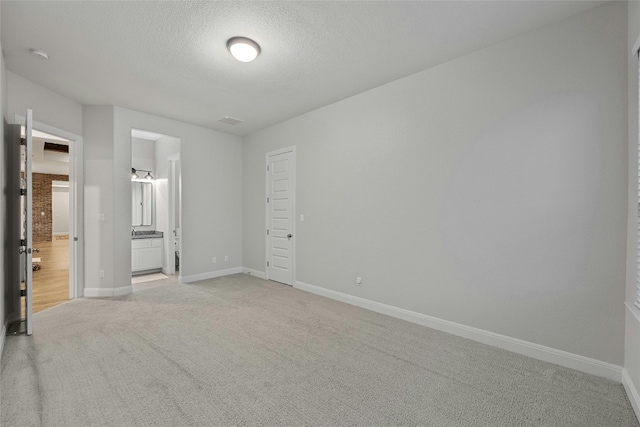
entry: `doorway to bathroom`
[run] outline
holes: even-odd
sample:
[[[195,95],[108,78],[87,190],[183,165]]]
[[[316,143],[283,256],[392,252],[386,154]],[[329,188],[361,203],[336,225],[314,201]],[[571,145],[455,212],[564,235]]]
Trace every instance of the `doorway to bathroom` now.
[[[132,167],[131,193],[132,197],[131,234],[132,284],[144,283],[180,275],[181,249],[181,200],[180,139],[147,130],[132,129],[131,137]]]

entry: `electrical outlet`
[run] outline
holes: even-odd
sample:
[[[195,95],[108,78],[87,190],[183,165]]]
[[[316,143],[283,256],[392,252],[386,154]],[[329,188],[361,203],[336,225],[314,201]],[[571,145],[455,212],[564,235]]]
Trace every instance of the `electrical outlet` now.
[[[226,261],[224,262],[228,262],[229,260],[229,256],[225,256],[224,260]]]
[[[362,279],[359,275],[357,278],[356,276],[356,285],[361,287],[362,285]]]
[[[104,270],[100,270],[99,272],[99,276],[100,278],[104,278],[105,277],[105,273]]]
[[[217,263],[217,258],[215,257],[212,258],[212,263]]]

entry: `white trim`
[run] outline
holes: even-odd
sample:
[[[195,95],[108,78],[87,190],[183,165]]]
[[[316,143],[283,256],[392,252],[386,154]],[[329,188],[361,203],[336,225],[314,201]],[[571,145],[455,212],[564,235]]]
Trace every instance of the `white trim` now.
[[[640,419],[640,395],[629,374],[626,368],[623,368],[622,373],[622,383],[624,387],[630,402],[635,413],[637,418]]]
[[[540,360],[619,382],[622,380],[622,367],[616,365],[579,355],[533,343],[446,320],[377,302],[312,285],[296,280],[295,286],[296,288],[380,313],[466,338]]]
[[[69,167],[69,197],[70,201],[69,222],[70,237],[69,246],[70,255],[69,260],[69,298],[72,299],[83,296],[84,258],[84,168],[83,145],[83,137],[56,127],[34,120],[32,127],[45,133],[63,138],[69,141],[69,156],[71,161]],[[24,126],[26,122],[26,117],[14,113],[14,123]],[[74,241],[74,237],[78,237],[78,241]]]
[[[133,289],[132,285],[125,286],[116,288],[84,288],[84,297],[88,298],[103,297],[111,297],[127,295],[132,293]]]
[[[8,322],[8,321],[2,325],[2,328],[0,332],[0,360],[1,362],[5,341]]]
[[[180,276],[179,282],[184,284],[186,283],[190,283],[230,275],[242,273],[242,267],[236,267],[227,269],[214,271],[192,275],[186,276]]]
[[[69,243],[71,252],[70,261],[70,271],[74,272],[73,277],[70,281],[69,297],[72,299],[83,296],[84,280],[84,258],[85,254],[84,247],[84,149],[82,136],[77,138],[70,146],[70,157],[74,160],[70,167],[70,185],[69,194],[72,205],[75,209],[70,210],[70,230]]]
[[[624,387],[630,402],[632,406],[637,418],[640,419],[640,395],[628,372],[627,368],[623,368],[622,373],[622,383]],[[640,322],[640,309],[636,306],[637,302],[633,303],[625,302],[624,304],[629,311],[635,318],[636,320]]]
[[[265,167],[264,171],[265,175],[265,204],[265,228],[264,232],[265,240],[265,280],[269,280],[269,267],[267,267],[267,263],[270,258],[269,239],[266,234],[266,230],[269,229],[269,208],[267,205],[266,199],[269,195],[269,172],[267,168],[269,164],[269,158],[273,156],[284,154],[291,152],[293,157],[292,172],[292,215],[292,231],[293,237],[291,259],[291,286],[294,286],[296,282],[296,267],[297,215],[296,203],[297,181],[297,161],[296,146],[287,147],[265,153]]]
[[[84,297],[86,298],[103,297],[109,297],[113,296],[113,289],[111,288],[91,288],[85,287],[84,290]]]
[[[261,271],[245,267],[242,268],[244,274],[248,274],[259,278],[264,280],[268,280],[266,272]]]
[[[638,320],[640,323],[640,310],[635,304],[631,304],[627,302],[624,303],[628,310],[633,314],[637,321]]]
[[[166,161],[168,168],[167,190],[168,194],[167,215],[167,224],[168,222],[166,241],[167,246],[164,250],[165,257],[165,264],[164,269],[167,275],[173,275],[176,273],[175,266],[175,254],[176,248],[175,241],[176,220],[175,216],[176,194],[176,163],[180,161],[180,151],[167,156]],[[178,240],[178,250],[182,258],[181,240]],[[181,204],[178,208],[181,214]],[[180,270],[178,273],[180,277]],[[181,259],[181,263],[184,261]]]

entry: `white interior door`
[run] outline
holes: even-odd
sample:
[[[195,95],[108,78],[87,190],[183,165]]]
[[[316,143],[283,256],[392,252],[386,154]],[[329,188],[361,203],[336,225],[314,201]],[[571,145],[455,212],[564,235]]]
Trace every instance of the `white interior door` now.
[[[32,138],[32,110],[28,109],[26,114],[25,133],[22,158],[23,164],[21,168],[23,173],[23,177],[21,181],[21,188],[23,212],[22,219],[21,254],[24,260],[21,264],[24,266],[23,287],[25,294],[25,310],[26,332],[30,336],[33,332],[33,303],[32,299],[33,295],[32,280],[33,269],[32,262],[32,153],[33,149]]]
[[[293,285],[294,262],[294,220],[295,170],[295,153],[293,149],[286,150],[267,154],[267,265],[267,275],[268,279],[289,285]]]

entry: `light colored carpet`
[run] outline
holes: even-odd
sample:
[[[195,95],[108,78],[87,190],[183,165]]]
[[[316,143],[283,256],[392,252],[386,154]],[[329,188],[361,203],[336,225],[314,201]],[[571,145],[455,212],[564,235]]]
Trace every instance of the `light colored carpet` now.
[[[187,285],[168,283],[136,290],[132,295],[116,298],[76,300],[34,315],[35,335],[7,337],[1,368],[1,421],[3,426],[141,426],[292,425],[321,426],[359,425],[484,426],[491,427],[510,426],[639,426],[620,384],[549,364],[249,276],[236,275]]]

